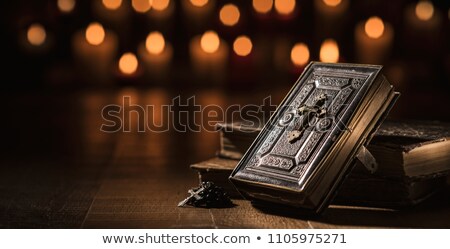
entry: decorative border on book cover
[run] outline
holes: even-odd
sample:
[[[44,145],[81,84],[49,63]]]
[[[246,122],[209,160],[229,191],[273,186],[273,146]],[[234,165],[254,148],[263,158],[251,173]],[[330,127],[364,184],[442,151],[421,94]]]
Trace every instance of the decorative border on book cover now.
[[[361,89],[363,85],[367,83],[369,78],[375,71],[359,71],[342,68],[330,70],[328,67],[319,67],[312,71],[302,83],[297,88],[298,94],[290,101],[282,114],[281,119],[277,124],[273,126],[266,137],[265,142],[258,148],[256,153],[250,158],[244,170],[254,171],[262,175],[269,175],[283,180],[294,181],[299,181],[309,169],[308,165],[317,158],[314,155],[318,153],[317,147],[321,146],[332,132],[331,126],[332,122],[340,122],[340,118],[345,112],[348,106],[348,102],[353,100]],[[300,105],[309,106],[314,106],[316,99],[324,95],[328,98],[323,107],[327,110],[324,118],[316,118],[316,120],[307,120],[313,123],[306,129],[298,140],[292,143],[288,142],[288,133],[300,125],[307,116],[302,116],[296,115],[295,111]]]

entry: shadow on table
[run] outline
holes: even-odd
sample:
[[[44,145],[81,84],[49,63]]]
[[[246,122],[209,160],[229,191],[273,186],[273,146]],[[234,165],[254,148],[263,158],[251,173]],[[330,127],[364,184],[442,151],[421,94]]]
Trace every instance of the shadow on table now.
[[[406,228],[450,228],[450,187],[449,187],[420,204],[410,208],[398,210],[381,208],[363,207],[332,205],[320,215],[300,214],[299,211],[287,208],[280,209],[266,206],[255,205],[256,208],[265,213],[298,219],[309,220],[313,228],[335,228],[335,226],[367,227]]]

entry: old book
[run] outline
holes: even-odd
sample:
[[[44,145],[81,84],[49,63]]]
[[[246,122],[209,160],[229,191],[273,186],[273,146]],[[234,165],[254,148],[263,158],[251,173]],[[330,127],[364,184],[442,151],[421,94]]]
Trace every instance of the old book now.
[[[289,206],[306,213],[319,213],[325,209],[348,173],[355,158],[365,151],[364,145],[366,145],[397,97],[392,86],[381,73],[382,66],[366,65],[320,63],[312,62],[307,67],[291,90],[234,169],[230,177],[231,182],[243,196],[256,204],[277,207]],[[373,169],[374,164],[367,164]]]
[[[371,143],[368,148],[379,162],[379,169],[375,174],[385,177],[394,176],[404,176],[414,178],[426,178],[435,177],[440,174],[447,174],[450,169],[450,124],[438,122],[414,121],[408,121],[400,122],[388,121],[383,124]],[[355,169],[360,171],[359,166]]]
[[[448,142],[450,137],[450,124],[436,121],[394,120],[386,120],[381,125],[368,146],[378,163],[378,170],[372,174],[357,161],[352,171],[344,181],[334,200],[337,204],[401,208],[417,204],[425,200],[440,189],[445,183],[445,177],[450,173],[450,146]],[[226,123],[217,125],[220,136],[220,148],[218,157],[191,165],[191,169],[198,170],[200,181],[214,181],[227,190],[232,197],[239,198],[239,194],[227,179],[243,155],[261,130],[262,125],[251,126],[239,122],[235,123]],[[415,174],[410,174],[411,160],[398,159],[405,157],[417,158],[424,153],[426,160],[419,160],[414,164]]]
[[[373,174],[353,172],[353,170],[344,181],[333,201],[336,204],[377,207],[390,208],[400,208],[409,207],[420,203],[433,195],[443,189],[446,184],[446,177],[439,175],[432,175],[435,177],[421,178],[397,177],[385,177]],[[361,166],[356,164],[356,168]]]
[[[450,170],[450,123],[446,123],[435,121],[429,121],[407,120],[400,121],[396,120],[385,120],[377,131],[367,148],[373,155],[378,163],[378,168],[374,175],[386,178],[397,178],[401,177],[416,178],[434,178],[440,175],[447,175]],[[231,159],[239,160],[249,147],[261,130],[263,126],[247,126],[241,123],[226,123],[224,124],[218,124],[217,128],[220,133],[220,144],[219,157]],[[353,170],[354,173],[370,174],[363,166],[359,164]]]
[[[445,184],[446,177],[441,174],[437,175],[431,175],[426,178],[410,178],[402,176],[394,177],[391,176],[387,177],[371,174],[366,170],[365,171],[357,172],[352,171],[344,181],[333,201],[336,204],[392,208],[403,208],[418,204],[442,189]],[[199,175],[199,181],[212,181],[226,190],[232,198],[241,198],[240,194],[231,184],[227,179],[239,161],[234,159],[216,157],[198,163],[192,164],[191,168],[197,171]],[[356,161],[355,169],[359,167],[364,168]]]

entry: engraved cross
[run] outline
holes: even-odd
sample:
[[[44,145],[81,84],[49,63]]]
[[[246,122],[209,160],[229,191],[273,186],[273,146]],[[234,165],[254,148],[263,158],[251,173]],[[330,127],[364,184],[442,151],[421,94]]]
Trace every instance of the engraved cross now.
[[[308,106],[305,104],[300,105],[296,110],[297,115],[302,116],[303,118],[298,129],[291,130],[288,134],[288,142],[292,143],[296,142],[301,136],[305,130],[314,124],[311,125],[311,120],[315,120],[319,118],[323,118],[326,114],[326,108],[325,104],[327,99],[327,94],[320,94],[316,99],[316,103],[312,106]]]

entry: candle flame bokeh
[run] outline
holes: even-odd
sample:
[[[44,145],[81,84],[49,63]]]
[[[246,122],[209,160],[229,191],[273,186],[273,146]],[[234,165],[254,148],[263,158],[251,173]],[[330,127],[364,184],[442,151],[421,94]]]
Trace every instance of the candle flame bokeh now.
[[[66,13],[70,13],[74,8],[76,3],[75,0],[58,0],[57,3],[58,9],[62,12]]]
[[[307,45],[303,43],[296,43],[293,47],[290,54],[292,63],[297,66],[304,66],[309,61],[310,55],[309,49]]]
[[[240,56],[246,56],[250,54],[252,50],[253,44],[252,46],[252,42],[250,38],[246,36],[240,36],[236,38],[233,44],[233,49],[236,54]]]
[[[94,22],[95,23],[91,23],[87,28],[85,33],[85,37],[88,43],[95,46],[99,45],[104,42],[105,36],[105,31],[103,27],[100,23]]]
[[[122,0],[102,0],[103,5],[108,9],[111,10],[115,10],[119,8],[122,4]]]
[[[197,7],[201,7],[205,6],[208,2],[208,0],[190,0],[191,4]]]
[[[237,24],[239,20],[240,16],[240,12],[237,6],[233,4],[227,4],[223,6],[220,11],[219,16],[222,23],[227,26],[233,26]]]
[[[432,3],[428,1],[421,1],[419,2],[418,2],[415,8],[415,11],[416,15],[420,20],[425,21],[430,20],[432,17],[434,13],[434,7]]]
[[[45,43],[46,37],[47,35],[44,27],[40,24],[32,24],[28,29],[27,33],[27,37],[28,41],[31,45],[38,46],[40,46]]]
[[[252,5],[255,11],[262,14],[266,14],[267,13],[272,9],[273,5],[273,0],[253,0],[252,3]]]
[[[378,39],[379,38],[383,35],[385,27],[383,22],[382,19],[376,16],[369,18],[365,23],[364,29],[367,36],[374,39]]]
[[[332,39],[327,39],[321,44],[320,53],[320,60],[323,62],[335,63],[339,61],[339,49],[338,45],[336,41]]]
[[[341,4],[342,0],[323,0],[323,1],[327,6],[334,7],[339,6],[337,5]]]
[[[276,11],[280,14],[285,15],[291,14],[294,10],[296,5],[296,1],[294,0],[275,0],[275,3],[274,3]]]
[[[135,11],[140,13],[144,13],[151,9],[152,0],[132,0],[132,6]]]
[[[147,36],[145,45],[148,52],[155,55],[161,54],[164,50],[165,46],[165,41],[164,36],[159,32],[156,31],[152,32]]]
[[[129,52],[124,54],[123,54],[120,59],[119,62],[118,67],[119,65],[119,70],[123,73],[128,75],[132,74],[136,72],[138,67],[138,62],[137,58],[133,53]]]
[[[215,31],[206,31],[202,36],[200,42],[201,47],[205,52],[209,53],[213,53],[217,51],[220,45],[220,39],[218,35]]]
[[[170,0],[153,0],[151,4],[151,7],[155,10],[159,11],[163,11],[163,10],[167,9],[170,3]]]

